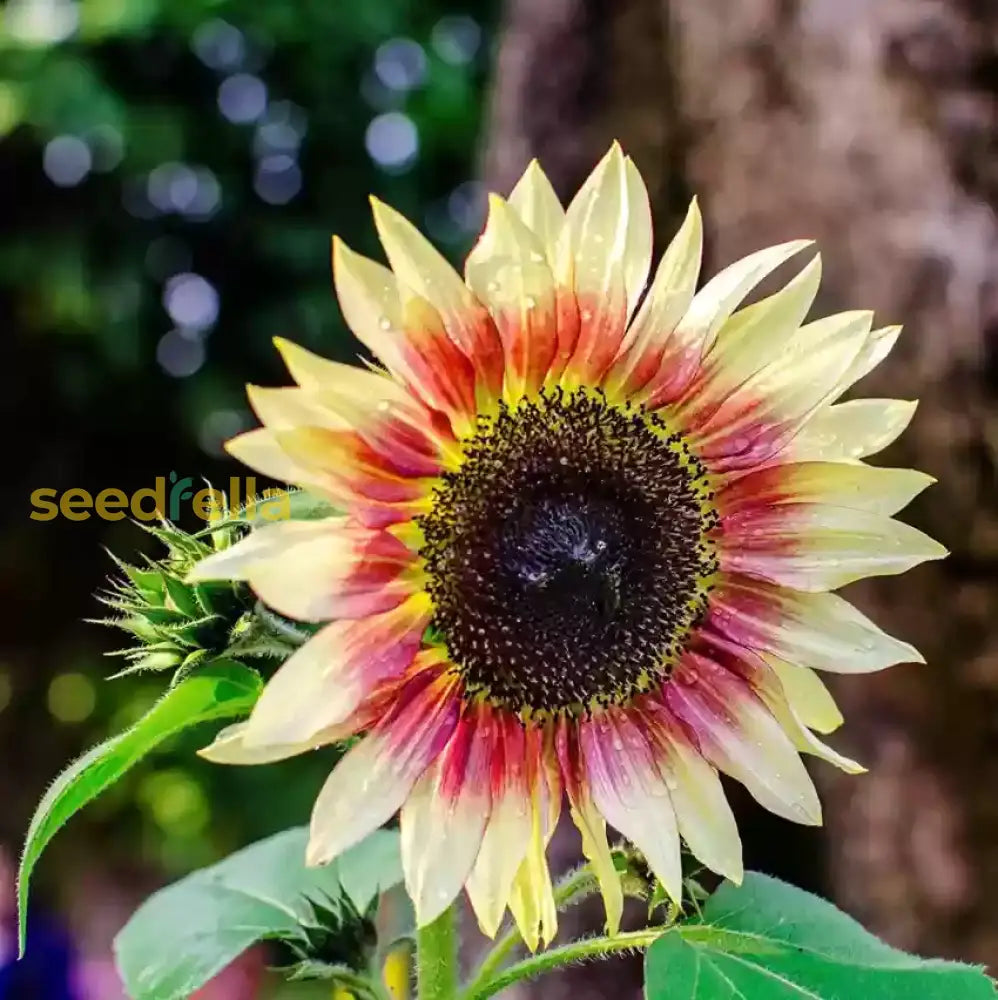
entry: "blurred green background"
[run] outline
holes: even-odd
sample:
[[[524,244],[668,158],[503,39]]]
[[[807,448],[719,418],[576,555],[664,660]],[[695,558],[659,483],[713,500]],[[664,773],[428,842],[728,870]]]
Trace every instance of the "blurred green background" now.
[[[343,361],[358,351],[339,317],[330,283],[329,240],[334,231],[363,252],[377,253],[366,197],[372,192],[420,222],[439,246],[459,257],[481,224],[483,201],[474,162],[497,5],[491,0],[259,1],[253,4],[194,0],[9,0],[0,14],[0,186],[5,219],[0,240],[0,301],[6,344],[2,391],[8,495],[0,544],[4,562],[0,648],[0,729],[4,746],[2,840],[15,850],[44,786],[71,757],[136,718],[162,688],[161,678],[104,681],[116,664],[101,655],[124,638],[82,620],[101,614],[93,595],[113,568],[102,546],[126,557],[157,546],[128,520],[32,520],[30,494],[39,488],[135,491],[173,473],[223,484],[242,471],[220,451],[221,441],[251,424],[243,384],[287,381],[270,338],[280,334]],[[79,930],[82,949],[95,963],[137,894],[160,881],[289,824],[303,822],[329,763],[321,754],[265,769],[222,769],[197,761],[190,751],[212,737],[209,726],[137,769],[57,838],[38,872],[38,899],[57,904]]]

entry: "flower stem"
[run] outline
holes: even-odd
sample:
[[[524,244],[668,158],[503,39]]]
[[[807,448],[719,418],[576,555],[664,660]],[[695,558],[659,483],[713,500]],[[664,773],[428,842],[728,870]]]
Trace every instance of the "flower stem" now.
[[[554,899],[557,911],[562,912],[598,891],[599,884],[589,865],[584,864],[567,873],[559,880],[554,889]],[[511,927],[502,935],[481,963],[466,991],[468,995],[472,995],[492,978],[510,955],[522,942],[522,936],[514,922]],[[625,897],[644,898],[648,888],[638,879],[624,876],[622,881]]]
[[[417,979],[419,1000],[457,1000],[458,974],[456,920],[453,905],[442,913],[436,920],[417,931]]]
[[[479,976],[464,994],[461,1000],[485,1000],[518,981],[533,978],[568,964],[591,959],[601,959],[620,952],[645,949],[651,945],[666,928],[655,927],[636,931],[578,941],[531,956],[498,973],[495,977],[484,983]]]
[[[522,943],[522,937],[517,926],[514,922],[495,944],[482,962],[468,988],[470,993],[488,982],[518,945]],[[560,912],[597,889],[597,883],[588,866],[583,865],[566,874],[555,887],[554,896],[556,908]]]

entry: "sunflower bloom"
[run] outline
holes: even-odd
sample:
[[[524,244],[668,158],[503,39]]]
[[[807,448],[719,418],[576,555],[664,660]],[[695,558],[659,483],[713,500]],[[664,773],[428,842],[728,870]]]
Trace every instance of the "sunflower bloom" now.
[[[797,823],[820,824],[820,805],[799,753],[816,755],[851,773],[863,769],[818,740],[843,720],[816,671],[863,672],[921,659],[913,646],[889,636],[831,591],[862,577],[898,573],[945,554],[940,544],[892,517],[933,480],[918,471],[870,467],[862,460],[895,440],[912,417],[915,403],[888,399],[836,401],[891,350],[900,328],[873,329],[871,312],[847,312],[803,324],[818,289],[821,259],[813,257],[781,291],[739,310],[742,300],[766,276],[810,245],[801,240],[759,251],[726,268],[696,291],[702,251],[702,221],[695,201],[649,283],[653,230],[645,186],[634,165],[615,144],[565,210],[535,163],[506,200],[492,196],[487,224],[460,277],[408,221],[376,200],[373,212],[390,270],[333,241],[334,282],[346,321],[381,366],[368,370],[337,364],[278,340],[296,387],[248,390],[263,426],[229,441],[229,451],[255,470],[330,498],[343,516],[265,526],[194,568],[197,579],[241,579],[281,615],[327,624],[275,673],[248,720],[224,730],[203,755],[223,763],[263,763],[362,733],[320,790],[312,818],[308,862],[324,864],[399,812],[406,881],[421,925],[434,920],[465,887],[483,931],[493,936],[509,908],[532,949],[555,934],[556,914],[545,850],[565,801],[601,886],[611,933],[618,927],[623,899],[606,838],[608,823],[638,847],[669,895],[682,898],[681,841],[704,865],[737,882],[742,876],[741,841],[717,772],[733,776],[766,808]]]

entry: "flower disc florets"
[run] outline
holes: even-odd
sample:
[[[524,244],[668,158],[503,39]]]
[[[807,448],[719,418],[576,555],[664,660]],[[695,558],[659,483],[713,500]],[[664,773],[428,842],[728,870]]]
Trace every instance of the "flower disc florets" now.
[[[689,629],[703,612],[716,561],[709,534],[716,522],[707,477],[683,441],[658,418],[637,407],[609,405],[600,392],[554,389],[499,409],[497,416],[479,419],[476,433],[464,443],[464,460],[456,471],[443,475],[429,514],[420,521],[425,540],[421,553],[426,562],[435,610],[434,622],[468,685],[496,704],[510,709],[554,712],[622,701],[667,673]]]

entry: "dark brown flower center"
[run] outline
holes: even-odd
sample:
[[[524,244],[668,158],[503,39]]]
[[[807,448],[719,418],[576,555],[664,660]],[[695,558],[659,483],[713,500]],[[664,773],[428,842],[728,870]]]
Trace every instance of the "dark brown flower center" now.
[[[435,609],[434,625],[470,689],[513,711],[581,712],[596,704],[623,701],[665,676],[696,619],[703,613],[716,560],[706,536],[716,521],[705,473],[679,436],[671,433],[659,418],[638,408],[611,405],[597,392],[551,390],[480,420],[476,434],[464,443],[465,460],[457,471],[443,475],[431,512],[420,520],[425,539],[421,552],[427,566]]]

